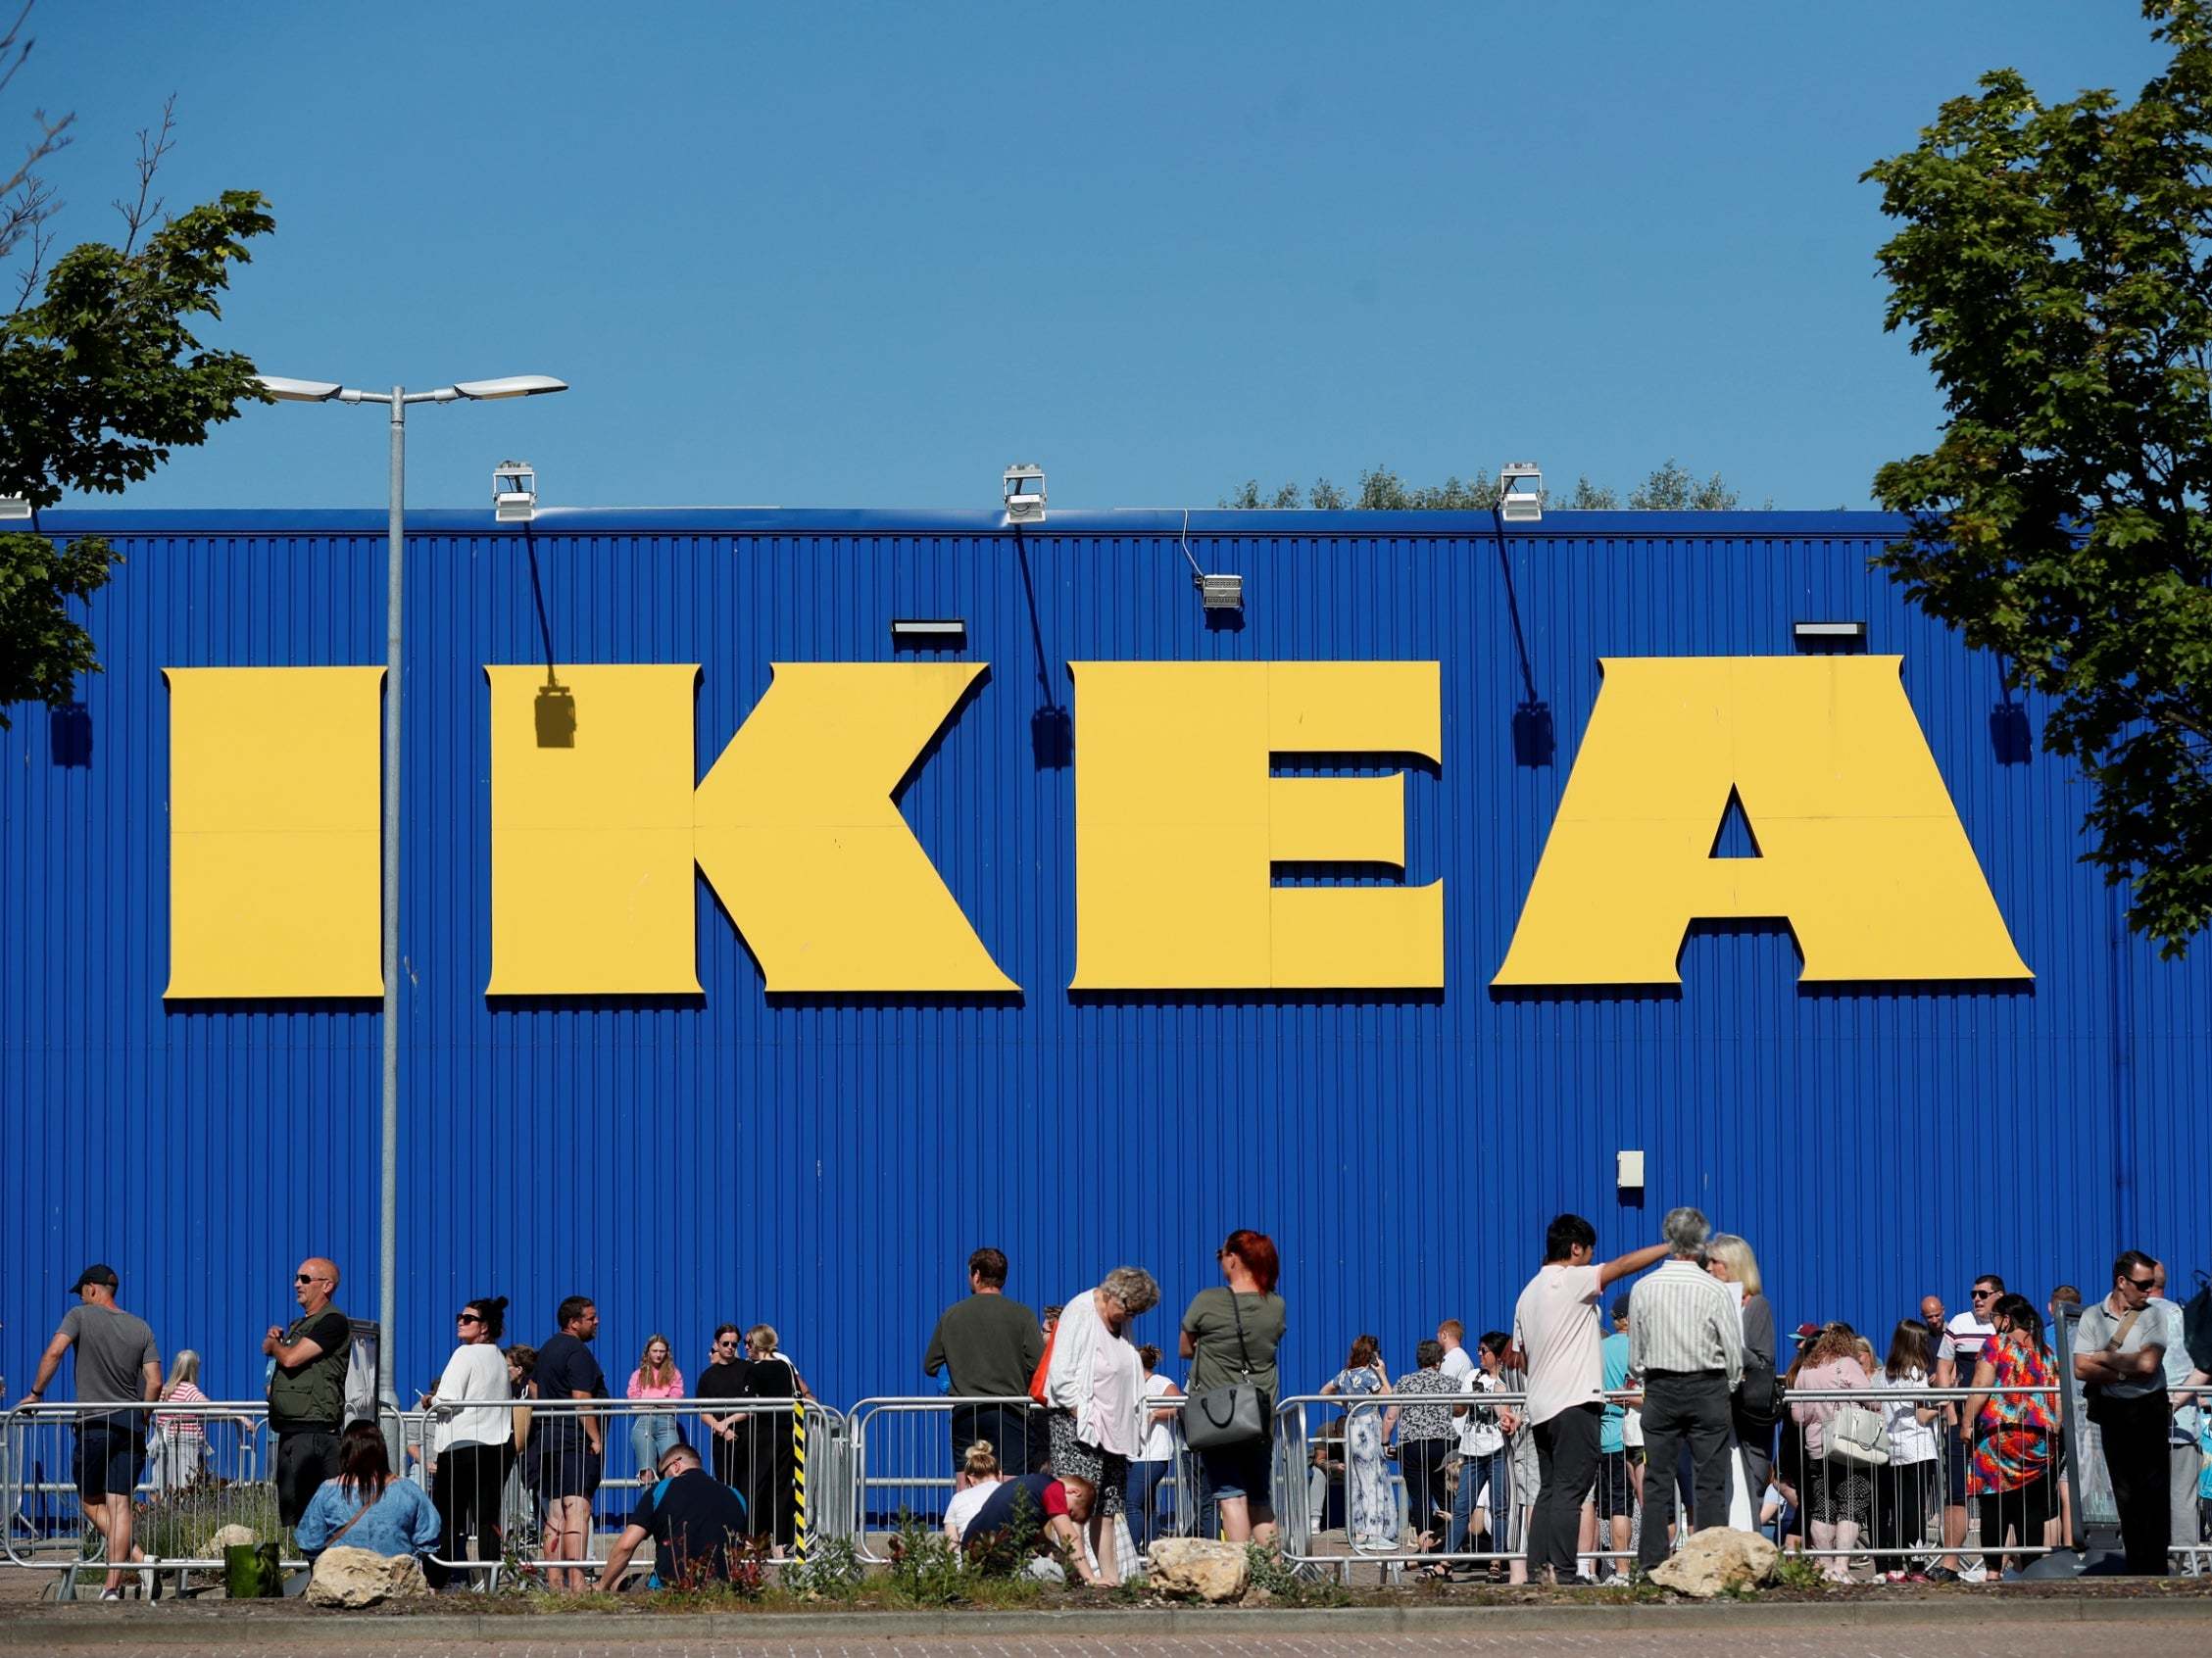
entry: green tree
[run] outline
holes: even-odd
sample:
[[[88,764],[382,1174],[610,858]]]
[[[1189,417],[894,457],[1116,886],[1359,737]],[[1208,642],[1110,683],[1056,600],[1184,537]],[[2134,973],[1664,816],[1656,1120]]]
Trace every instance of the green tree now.
[[[2205,512],[2212,476],[2206,407],[2212,388],[2212,27],[2199,0],[2150,0],[2141,8],[2171,60],[2131,105],[2100,89],[2047,108],[2010,69],[1983,75],[1980,94],[1945,101],[1916,146],[1869,170],[1898,229],[1880,251],[1891,330],[1906,330],[1942,389],[1949,415],[1933,450],[1883,465],[1874,482],[1879,501],[1908,517],[1909,531],[1879,561],[1918,606],[1999,657],[2007,679],[2054,698],[2041,741],[2079,766],[2091,786],[2086,859],[2130,892],[2129,924],[2177,956],[2212,915],[2212,531]]]
[[[1701,482],[1676,459],[1671,456],[1629,496],[1629,509],[1640,511],[1734,511],[1740,504],[1740,493],[1728,486],[1718,471]]]
[[[157,470],[174,447],[202,443],[211,425],[232,417],[244,401],[268,401],[243,354],[204,350],[192,330],[198,317],[216,318],[232,265],[249,259],[246,243],[274,225],[259,193],[234,190],[168,220],[138,241],[163,205],[149,195],[156,170],[170,145],[171,116],[166,112],[159,133],[142,133],[137,201],[119,205],[128,232],[121,246],[87,241],[55,261],[37,304],[28,303],[49,246],[54,198],[35,169],[63,144],[70,120],[37,119],[42,135],[12,183],[0,187],[0,258],[25,257],[17,309],[0,323],[0,495],[50,508],[70,489],[116,493]],[[67,702],[78,674],[99,669],[93,640],[67,608],[104,586],[116,558],[103,537],[59,540],[34,532],[0,533],[0,706],[25,699]],[[0,41],[0,90],[4,90],[30,48],[12,32]]]

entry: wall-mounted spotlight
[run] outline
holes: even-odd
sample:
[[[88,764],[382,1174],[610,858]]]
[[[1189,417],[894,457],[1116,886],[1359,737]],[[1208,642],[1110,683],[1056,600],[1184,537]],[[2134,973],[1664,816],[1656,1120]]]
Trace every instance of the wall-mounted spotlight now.
[[[1793,639],[1799,650],[1811,652],[1845,653],[1865,648],[1868,636],[1868,624],[1863,620],[1840,620],[1836,621],[1795,621],[1792,626]]]
[[[963,618],[910,618],[891,621],[893,649],[944,651],[957,651],[966,649],[967,631]]]
[[[1191,568],[1194,586],[1201,597],[1202,609],[1207,612],[1226,613],[1241,612],[1243,606],[1244,578],[1241,574],[1205,572],[1199,564],[1188,544],[1189,510],[1185,508],[1179,545]]]
[[[32,509],[27,499],[20,497],[0,497],[0,521],[28,521],[32,516]]]
[[[527,462],[508,461],[500,463],[494,473],[493,492],[496,522],[529,523],[533,519],[538,497],[534,469]]]
[[[1042,468],[1034,463],[1015,463],[1008,467],[1003,475],[1005,521],[1007,525],[1042,524],[1047,518],[1046,477]]]
[[[1499,513],[1500,521],[1507,524],[1532,524],[1542,521],[1544,500],[1543,477],[1540,467],[1533,462],[1509,462],[1501,469],[1499,480]]]

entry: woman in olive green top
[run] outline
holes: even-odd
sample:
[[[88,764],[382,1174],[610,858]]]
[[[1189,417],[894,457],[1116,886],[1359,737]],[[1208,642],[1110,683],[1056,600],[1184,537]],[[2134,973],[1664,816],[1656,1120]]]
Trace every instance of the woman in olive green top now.
[[[1286,1328],[1286,1303],[1274,1291],[1280,1267],[1276,1247],[1266,1235],[1243,1228],[1232,1233],[1217,1253],[1226,1287],[1201,1291],[1181,1319],[1180,1353],[1192,1362],[1188,1391],[1194,1396],[1249,1379],[1261,1395],[1263,1421],[1271,1423],[1278,1387],[1277,1351]],[[1228,1540],[1270,1542],[1276,1535],[1271,1497],[1272,1435],[1266,1432],[1249,1440],[1199,1451],[1207,1487],[1219,1505],[1223,1533]]]

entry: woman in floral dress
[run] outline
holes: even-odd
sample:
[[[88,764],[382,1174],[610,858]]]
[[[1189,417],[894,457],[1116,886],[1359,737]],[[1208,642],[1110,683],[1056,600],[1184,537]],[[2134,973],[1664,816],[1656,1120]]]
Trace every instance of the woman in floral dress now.
[[[1346,1449],[1347,1527],[1354,1548],[1387,1549],[1395,1542],[1396,1517],[1385,1472],[1383,1411],[1378,1407],[1347,1409]],[[1354,1399],[1393,1392],[1380,1353],[1378,1338],[1364,1333],[1355,1339],[1344,1369],[1320,1389],[1321,1393]]]
[[[2055,1421],[2053,1394],[2031,1390],[2052,1387],[2054,1372],[2042,1344],[2042,1318],[2026,1297],[2007,1293],[1996,1302],[1991,1314],[1996,1333],[1983,1343],[1960,1429],[1973,1447],[1967,1474],[1968,1495],[1979,1502],[1980,1540],[1991,1576],[1998,1575],[2008,1530],[2016,1533],[2020,1548],[2040,1548],[2052,1507],[2049,1435]]]

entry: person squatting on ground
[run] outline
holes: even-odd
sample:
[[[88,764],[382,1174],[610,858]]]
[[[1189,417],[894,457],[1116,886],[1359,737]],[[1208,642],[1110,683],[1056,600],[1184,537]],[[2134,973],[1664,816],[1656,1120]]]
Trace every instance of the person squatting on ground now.
[[[588,1550],[593,1497],[602,1482],[604,1463],[604,1422],[602,1414],[576,1408],[575,1403],[608,1397],[604,1373],[586,1344],[596,1338],[600,1321],[595,1303],[584,1295],[565,1297],[557,1309],[557,1333],[540,1344],[534,1377],[541,1405],[532,1420],[542,1500],[545,1504],[542,1555],[548,1564],[547,1586],[578,1593],[586,1586],[581,1566],[564,1568],[561,1563],[584,1561]]]
[[[1661,1226],[1670,1257],[1631,1292],[1630,1367],[1644,1385],[1643,1422],[1647,1465],[1660,1477],[1647,1488],[1638,1561],[1647,1571],[1663,1562],[1675,1510],[1675,1471],[1681,1446],[1687,1441],[1694,1468],[1694,1519],[1702,1526],[1727,1523],[1732,1438],[1731,1400],[1743,1373],[1742,1322],[1735,1292],[1704,1270],[1703,1249],[1710,1229],[1702,1212],[1688,1207],[1670,1210]]]
[[[1279,1254],[1270,1237],[1248,1228],[1232,1232],[1216,1253],[1224,1285],[1200,1291],[1188,1305],[1181,1321],[1179,1351],[1192,1362],[1188,1386],[1193,1397],[1247,1382],[1258,1390],[1261,1423],[1272,1423],[1274,1402],[1280,1396],[1278,1353],[1287,1326],[1287,1306],[1275,1290],[1280,1274]],[[1272,1543],[1276,1533],[1272,1487],[1272,1434],[1264,1432],[1255,1439],[1200,1449],[1199,1455],[1209,1498],[1218,1504],[1220,1529],[1227,1541]]]
[[[1026,1305],[1004,1294],[1009,1267],[1003,1251],[987,1246],[977,1248],[966,1261],[970,1293],[942,1312],[923,1356],[923,1371],[931,1377],[947,1371],[954,1397],[1018,1399],[1026,1392],[1044,1353],[1044,1334],[1037,1315]],[[956,1405],[951,1412],[952,1451],[957,1467],[962,1463],[967,1447],[977,1439],[990,1440],[1001,1468],[1015,1475],[1026,1471],[1033,1430],[1026,1407],[1019,1404]]]
[[[1115,1519],[1126,1510],[1129,1462],[1144,1449],[1146,1408],[1142,1360],[1126,1332],[1131,1321],[1159,1302],[1158,1285],[1144,1269],[1125,1266],[1108,1273],[1096,1289],[1072,1297],[1063,1307],[1048,1361],[1045,1390],[1053,1471],[1063,1479],[1079,1479],[1093,1487],[1098,1498],[1085,1529],[1101,1581],[1117,1584]]]
[[[39,1404],[65,1354],[76,1348],[76,1396],[80,1403],[155,1401],[161,1387],[161,1357],[150,1326],[115,1303],[120,1280],[113,1268],[96,1263],[80,1273],[71,1292],[81,1299],[66,1313],[41,1358],[31,1387],[18,1407]],[[74,1478],[87,1522],[102,1536],[109,1567],[100,1599],[121,1600],[125,1564],[145,1557],[133,1539],[133,1493],[143,1462],[148,1421],[144,1411],[81,1412],[75,1426]]]
[[[704,1470],[698,1451],[681,1440],[662,1450],[650,1481],[597,1576],[596,1586],[603,1591],[621,1588],[636,1549],[650,1537],[656,1546],[649,1588],[695,1588],[731,1581],[731,1547],[750,1534],[744,1499]]]
[[[1576,1576],[1581,1505],[1598,1472],[1602,1407],[1602,1334],[1595,1310],[1608,1285],[1656,1263],[1671,1251],[1664,1241],[1604,1263],[1595,1262],[1596,1230],[1583,1216],[1562,1213],[1548,1227],[1544,1262],[1516,1301],[1513,1337],[1528,1360],[1526,1428],[1533,1432],[1538,1459],[1538,1493],[1528,1540],[1528,1572],[1537,1581],[1571,1584]]]
[[[503,1557],[501,1511],[514,1424],[507,1405],[514,1395],[510,1362],[496,1344],[503,1332],[506,1296],[469,1299],[455,1316],[457,1344],[436,1386],[431,1494],[444,1528],[438,1557],[453,1563],[467,1558],[497,1564]],[[453,1575],[450,1568],[431,1562],[425,1573],[433,1588],[441,1587]],[[473,1554],[465,1552],[473,1538]]]
[[[261,1348],[273,1362],[268,1386],[269,1426],[276,1438],[274,1476],[280,1522],[294,1527],[317,1491],[339,1472],[339,1435],[344,1426],[346,1380],[350,1361],[351,1322],[332,1301],[340,1277],[338,1266],[328,1258],[311,1257],[301,1263],[294,1276],[294,1296],[302,1312],[288,1327],[270,1326]]]

